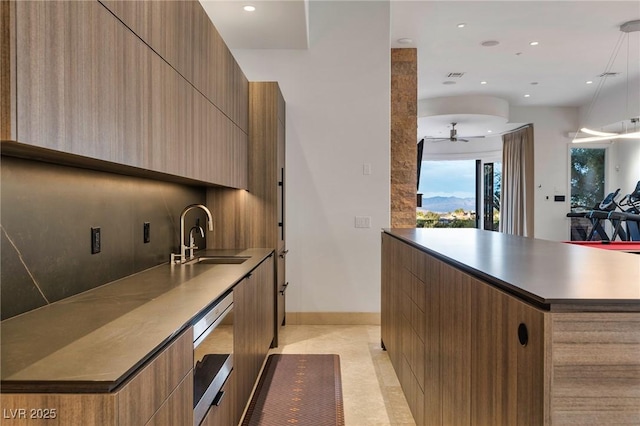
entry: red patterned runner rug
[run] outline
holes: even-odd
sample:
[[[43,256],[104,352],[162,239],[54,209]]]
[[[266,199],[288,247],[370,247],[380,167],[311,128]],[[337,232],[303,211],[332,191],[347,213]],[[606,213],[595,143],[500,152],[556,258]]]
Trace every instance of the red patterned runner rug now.
[[[332,354],[272,354],[268,358],[243,422],[242,426],[285,426],[289,425],[306,426],[344,426],[344,418],[339,356]]]

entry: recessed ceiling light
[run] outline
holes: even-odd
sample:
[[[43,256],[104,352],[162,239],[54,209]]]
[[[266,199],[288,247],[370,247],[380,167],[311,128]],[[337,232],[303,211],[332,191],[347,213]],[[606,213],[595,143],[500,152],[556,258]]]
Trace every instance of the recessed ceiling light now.
[[[460,23],[456,25],[458,26],[456,27],[460,28],[464,28],[466,25],[466,23]]]
[[[585,84],[591,84],[594,82],[590,80],[585,82],[587,83]]]
[[[445,81],[441,84],[446,85],[455,85],[456,83],[455,81],[451,81],[449,80],[450,81]]]
[[[244,11],[251,12],[255,11],[257,9],[254,6],[250,5],[245,5],[243,8]]]
[[[535,46],[539,45],[539,42],[537,41],[533,41],[529,43],[531,46]]]
[[[530,97],[530,94],[525,94],[524,97],[526,98]]]
[[[480,84],[482,85],[486,85],[487,83],[487,81],[481,81]]]
[[[489,40],[481,43],[482,46],[487,47],[491,47],[495,46],[499,44],[499,42],[495,40]]]
[[[540,83],[536,82],[532,82],[529,84],[533,85],[537,85]]]
[[[486,132],[491,133],[492,133],[492,130],[489,130]]]

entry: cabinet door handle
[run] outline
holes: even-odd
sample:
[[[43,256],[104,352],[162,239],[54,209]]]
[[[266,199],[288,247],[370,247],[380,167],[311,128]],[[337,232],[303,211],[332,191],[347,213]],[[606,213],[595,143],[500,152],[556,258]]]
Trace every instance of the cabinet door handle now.
[[[282,287],[279,292],[280,292],[281,295],[284,295],[289,284],[289,282],[286,282]]]
[[[279,256],[279,257],[284,259],[286,255],[289,251],[288,249],[286,250],[284,250]]]
[[[520,323],[517,330],[519,343],[524,347],[526,347],[528,343],[528,338],[529,338],[528,334],[528,330],[526,324],[522,323]]]

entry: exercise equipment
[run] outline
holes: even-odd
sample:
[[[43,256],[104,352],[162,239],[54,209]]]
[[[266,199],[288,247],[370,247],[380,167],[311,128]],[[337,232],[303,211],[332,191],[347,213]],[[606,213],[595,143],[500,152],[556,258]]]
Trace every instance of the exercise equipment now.
[[[616,200],[620,191],[619,187],[615,192],[610,193],[599,203],[590,210],[583,212],[571,212],[566,215],[570,218],[588,218],[591,224],[591,229],[588,234],[584,237],[584,241],[613,241],[617,238],[623,241],[640,241],[640,182],[639,180],[633,192],[626,195],[617,203]],[[606,221],[610,222],[612,226],[613,232],[610,239],[604,228]],[[572,229],[572,237],[576,237]]]

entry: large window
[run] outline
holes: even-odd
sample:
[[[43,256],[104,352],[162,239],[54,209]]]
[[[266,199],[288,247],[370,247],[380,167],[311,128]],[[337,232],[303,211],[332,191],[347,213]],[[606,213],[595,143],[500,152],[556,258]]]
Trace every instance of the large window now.
[[[476,160],[463,160],[461,161],[423,161],[422,166],[418,192],[423,194],[422,205],[417,211],[417,227],[457,228],[464,227],[472,228],[476,226]]]

